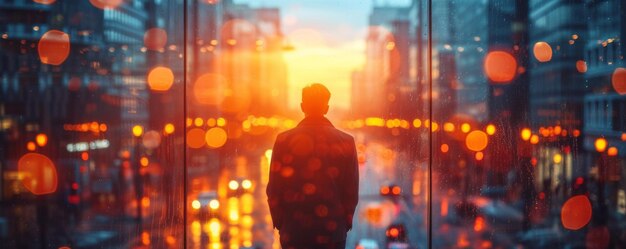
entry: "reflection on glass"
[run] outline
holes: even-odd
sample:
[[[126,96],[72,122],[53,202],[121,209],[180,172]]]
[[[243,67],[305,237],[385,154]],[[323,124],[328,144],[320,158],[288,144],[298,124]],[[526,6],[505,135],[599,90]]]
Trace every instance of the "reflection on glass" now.
[[[146,51],[143,46],[151,46],[156,38],[144,39],[144,32],[155,28],[176,36],[182,35],[182,23],[171,22],[173,13],[182,12],[182,5],[176,1],[99,1],[10,0],[0,2],[0,128],[0,245],[4,248],[123,248],[143,246],[163,248],[182,246],[183,225],[175,222],[183,217],[181,212],[182,202],[182,181],[182,159],[181,134],[175,133],[174,126],[182,125],[183,117],[177,113],[182,106],[182,90],[181,71],[182,60],[172,51]],[[155,85],[148,71],[158,65],[170,68],[168,77],[159,76]],[[170,46],[181,44],[180,40],[160,37],[159,43]]]
[[[626,69],[623,44],[625,3],[619,0],[464,0],[342,1],[156,0],[134,1],[111,0],[67,1],[43,0],[0,0],[0,245],[7,248],[183,248],[208,248],[279,247],[264,194],[268,179],[272,144],[277,133],[299,125],[299,89],[312,82],[325,83],[333,93],[330,116],[337,127],[355,136],[360,170],[360,197],[353,228],[347,239],[347,248],[427,247],[431,237],[433,248],[540,248],[553,247],[622,248],[626,243],[626,187],[624,174],[626,146]],[[303,193],[316,192],[316,186],[304,186]]]

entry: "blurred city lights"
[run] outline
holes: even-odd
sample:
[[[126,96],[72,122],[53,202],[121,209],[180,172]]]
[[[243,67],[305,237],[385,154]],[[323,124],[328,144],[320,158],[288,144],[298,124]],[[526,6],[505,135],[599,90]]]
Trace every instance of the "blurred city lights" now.
[[[42,63],[46,64],[55,65],[61,65],[67,58],[70,52],[70,39],[69,35],[62,31],[56,30],[50,30],[43,35],[39,41],[38,48],[39,57]]]
[[[530,140],[532,133],[530,129],[528,128],[523,128],[520,133],[520,135],[522,139],[522,140],[526,141]]]
[[[170,134],[174,133],[175,129],[175,126],[173,124],[169,123],[168,123],[164,126],[164,130],[165,134]]]
[[[201,204],[200,201],[196,200],[193,200],[191,206],[192,204],[192,208],[195,209],[199,209],[201,208]]]
[[[132,134],[136,137],[140,137],[143,133],[143,127],[139,125],[134,125],[136,126],[133,126],[132,130]]]
[[[48,140],[48,138],[46,134],[41,133],[37,135],[35,140],[38,146],[43,147],[47,144]]]
[[[471,128],[470,124],[466,123],[463,123],[461,126],[461,131],[464,133],[468,133],[471,129]]]
[[[239,187],[239,183],[237,181],[233,180],[231,180],[228,185],[229,189],[233,190],[237,190]]]
[[[448,144],[442,144],[440,147],[441,152],[446,153],[448,152],[449,148]]]
[[[603,152],[606,150],[608,143],[607,145],[607,140],[603,138],[597,138],[594,143],[595,148],[597,152]]]
[[[158,147],[160,145],[161,141],[161,136],[159,132],[151,130],[152,131],[148,131],[143,135],[142,139],[142,143],[146,149],[154,149]]]
[[[469,133],[466,138],[466,144],[467,148],[473,151],[479,152],[485,149],[488,143],[488,137],[486,133],[478,130],[476,130]]]
[[[101,9],[112,9],[116,8],[121,4],[123,3],[123,0],[89,0],[90,3],[95,7]]]
[[[568,199],[563,205],[561,209],[561,221],[564,227],[570,230],[577,230],[582,228],[588,224],[591,219],[592,215],[592,207],[590,202],[586,195],[577,195]]]
[[[484,69],[487,76],[490,80],[496,83],[506,83],[511,81],[515,77],[517,70],[517,62],[515,58],[509,53],[502,51],[493,51],[488,53],[485,59],[484,64]]]
[[[548,43],[544,42],[536,42],[533,48],[533,52],[536,59],[540,62],[547,62],[551,60],[552,56],[552,49],[550,45]]]
[[[56,0],[33,0],[34,2],[47,5],[52,4],[56,2]]]
[[[615,147],[609,147],[607,151],[607,154],[610,156],[617,156],[618,154],[618,149]]]
[[[483,160],[484,157],[484,153],[480,151],[478,151],[477,153],[476,151],[475,158],[478,162],[479,161]]]
[[[576,60],[576,68],[578,72],[583,73],[587,72],[587,64],[586,62],[582,60],[578,60],[577,62]]]
[[[167,42],[167,33],[164,29],[160,28],[149,28],[144,34],[144,45],[147,49],[152,50],[158,51],[163,50]]]
[[[26,147],[28,151],[34,151],[36,150],[36,146],[35,142],[29,141],[28,143],[27,141]]]
[[[621,95],[625,95],[626,93],[626,68],[622,68],[620,67],[615,69],[612,75],[612,84],[613,88],[617,93]]]
[[[530,139],[530,143],[533,144],[538,144],[539,140],[539,136],[534,134],[532,135],[531,135]]]
[[[556,164],[558,164],[562,162],[562,155],[558,153],[556,154],[554,154],[553,157],[553,162]]]
[[[197,148],[201,148],[206,145],[205,138],[205,131],[199,128],[192,128],[187,131],[186,137],[187,139],[187,144],[190,148],[199,149]]]
[[[223,146],[227,141],[228,137],[226,132],[223,128],[215,127],[208,130],[205,135],[205,141],[208,146],[212,148],[219,148]]]
[[[243,180],[241,184],[242,188],[248,190],[246,189],[250,189],[252,187],[252,183],[251,181],[246,179],[247,180]]]
[[[214,210],[218,209],[220,205],[219,201],[214,199],[209,202],[209,207]]]
[[[140,165],[144,167],[147,167],[149,164],[149,159],[146,157],[144,156],[140,158]]]
[[[147,81],[149,86],[151,90],[156,91],[168,91],[172,87],[174,80],[174,75],[171,69],[163,66],[159,66],[152,69],[149,73],[147,77]]]
[[[21,180],[22,184],[27,190],[36,195],[40,195],[54,193],[57,188],[57,171],[54,164],[47,156],[37,153],[27,153],[18,159],[18,172],[24,176]]]
[[[491,124],[489,124],[488,126],[487,124],[486,130],[485,128],[487,134],[490,135],[491,135],[495,134],[496,130],[496,129],[495,125]]]

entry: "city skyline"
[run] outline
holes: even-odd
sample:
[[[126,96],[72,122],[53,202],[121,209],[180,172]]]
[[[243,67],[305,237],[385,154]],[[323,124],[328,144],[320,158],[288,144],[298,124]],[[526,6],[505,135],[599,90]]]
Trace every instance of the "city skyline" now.
[[[287,51],[284,55],[288,69],[288,101],[290,109],[299,110],[300,92],[303,87],[311,83],[317,82],[325,84],[333,94],[330,101],[331,108],[329,112],[332,114],[336,109],[347,110],[351,107],[351,76],[353,71],[362,69],[365,63],[366,36],[368,29],[368,17],[371,13],[374,3],[395,6],[410,6],[410,0],[392,1],[357,0],[337,1],[326,0],[318,1],[304,1],[274,0],[255,1],[251,0],[238,0],[234,2],[249,4],[253,7],[276,7],[280,9],[282,18],[282,24],[287,42],[295,48],[291,51]],[[350,14],[346,15],[346,9],[350,9]],[[386,97],[381,95],[380,99]]]

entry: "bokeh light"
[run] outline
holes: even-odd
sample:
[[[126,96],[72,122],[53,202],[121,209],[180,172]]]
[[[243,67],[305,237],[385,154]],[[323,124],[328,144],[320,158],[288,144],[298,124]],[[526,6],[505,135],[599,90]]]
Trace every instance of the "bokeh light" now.
[[[576,60],[576,68],[578,72],[583,73],[587,72],[587,64],[586,62],[582,60],[578,60],[577,62]]]
[[[479,152],[485,149],[488,143],[488,135],[484,132],[477,130],[476,130],[469,133],[466,138],[466,144],[467,148],[473,151]]]
[[[142,138],[142,142],[145,148],[150,149],[154,149],[158,147],[160,145],[161,141],[161,136],[159,132],[152,130],[151,131],[147,131]]]
[[[517,71],[517,62],[515,58],[509,53],[502,51],[493,51],[488,53],[485,59],[484,63],[484,67],[485,73],[490,80],[496,83],[507,83],[512,80],[515,76]]]
[[[138,137],[142,135],[143,134],[143,130],[144,130],[142,126],[138,125],[134,125],[136,126],[133,126],[132,130],[132,134],[136,137]]]
[[[160,28],[149,28],[144,34],[144,45],[147,49],[152,50],[158,51],[163,50],[166,44],[167,44],[167,40],[168,38],[167,33],[164,29]]]
[[[602,138],[597,138],[594,143],[594,146],[597,152],[604,152],[606,149],[608,144],[606,139]]]
[[[496,129],[495,125],[491,124],[489,124],[486,128],[485,130],[488,135],[492,135],[495,134],[496,130]]]
[[[97,8],[102,9],[113,9],[117,7],[124,2],[122,1],[124,0],[89,0],[92,5]]]
[[[534,134],[532,135],[531,135],[530,139],[530,143],[533,144],[538,144],[539,140],[539,136],[535,134]]]
[[[57,188],[57,173],[56,168],[52,161],[47,157],[38,153],[27,153],[20,158],[18,162],[18,171],[23,177],[21,180],[24,187],[32,193],[36,195],[41,195],[55,192]]]
[[[592,209],[591,204],[587,196],[583,195],[578,195],[572,197],[566,201],[563,205],[561,209],[561,221],[563,225],[566,229],[575,230],[580,229],[589,223],[592,215]]]
[[[612,156],[617,156],[618,154],[618,149],[615,147],[609,147],[607,151],[607,155]]]
[[[196,209],[196,210],[201,208],[201,204],[200,201],[196,200],[193,200],[191,204],[192,208],[195,209]]]
[[[28,151],[34,151],[36,150],[36,146],[35,142],[30,141],[28,142],[27,143],[26,147]]]
[[[532,133],[530,129],[528,128],[523,128],[520,133],[520,135],[522,139],[522,140],[526,141],[530,140]]]
[[[41,133],[36,136],[35,140],[38,146],[43,147],[47,144],[48,138],[46,134]]]
[[[202,148],[205,144],[205,131],[199,128],[192,128],[190,129],[189,129],[186,135],[187,143],[187,145],[191,148]]]
[[[478,152],[476,152],[475,157],[476,160],[479,161],[483,160],[484,156],[484,153],[480,151]]]
[[[50,30],[43,35],[39,41],[38,45],[38,49],[39,57],[42,63],[46,64],[55,65],[60,65],[66,60],[69,55],[70,51],[70,39],[69,35],[62,31],[56,30]]]
[[[46,5],[52,4],[56,2],[56,0],[33,0],[33,2]]]
[[[201,104],[208,105],[220,105],[224,99],[225,95],[224,88],[227,84],[226,78],[221,75],[209,73],[201,76],[196,80],[193,86],[193,95],[196,101]]]
[[[552,56],[552,49],[550,45],[548,43],[544,42],[538,42],[534,44],[533,51],[535,58],[540,62],[547,62],[551,60]]]
[[[470,131],[471,127],[468,123],[463,123],[461,126],[461,131],[464,133],[468,133]]]
[[[553,157],[553,162],[556,164],[558,164],[562,162],[562,158],[563,159],[561,154],[557,153],[558,154],[554,154]]]
[[[440,147],[441,152],[446,153],[449,151],[449,145],[447,144],[442,144]]]
[[[146,157],[144,156],[140,158],[140,165],[144,167],[147,167],[149,164],[149,159]]]
[[[174,75],[171,69],[164,67],[160,66],[154,68],[149,72],[147,80],[149,85],[150,89],[154,91],[166,91],[170,89],[173,84],[174,80]]]
[[[168,123],[164,126],[164,130],[165,134],[170,134],[174,133],[175,129],[175,126],[173,124],[169,123]]]
[[[219,148],[223,146],[226,142],[228,137],[226,132],[223,128],[215,127],[208,130],[205,135],[205,140],[207,145],[212,148]]]
[[[623,68],[619,67],[614,70],[612,77],[612,85],[614,89],[617,93],[621,95],[625,95],[626,93],[626,68]]]

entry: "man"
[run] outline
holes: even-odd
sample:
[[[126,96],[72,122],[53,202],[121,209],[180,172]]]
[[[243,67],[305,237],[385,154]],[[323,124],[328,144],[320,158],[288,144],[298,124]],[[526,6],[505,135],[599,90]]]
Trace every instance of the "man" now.
[[[295,128],[278,135],[273,150],[271,162],[269,182],[267,188],[268,201],[274,227],[279,230],[282,249],[323,248],[341,249],[345,248],[346,234],[352,227],[352,219],[358,200],[358,186],[359,176],[355,145],[353,137],[335,128],[325,116],[329,107],[330,92],[324,85],[315,83],[303,88],[301,108],[306,117]]]

